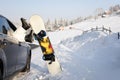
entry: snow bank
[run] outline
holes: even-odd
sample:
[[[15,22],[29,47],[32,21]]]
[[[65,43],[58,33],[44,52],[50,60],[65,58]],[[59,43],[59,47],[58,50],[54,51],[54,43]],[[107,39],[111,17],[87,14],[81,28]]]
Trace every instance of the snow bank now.
[[[72,38],[66,40],[61,42],[60,45],[62,45],[58,51],[61,51],[61,47],[63,49],[62,52],[62,54],[68,54],[69,59],[69,63],[67,57],[68,56],[61,55],[61,62],[63,58],[65,59],[62,64],[65,72],[61,80],[119,80],[120,78],[119,73],[120,75],[120,62],[119,64],[120,58],[120,40],[117,39],[117,34],[107,35],[106,33],[100,32],[92,32],[79,36]],[[71,52],[65,48],[63,47],[66,47],[72,51],[73,52]]]

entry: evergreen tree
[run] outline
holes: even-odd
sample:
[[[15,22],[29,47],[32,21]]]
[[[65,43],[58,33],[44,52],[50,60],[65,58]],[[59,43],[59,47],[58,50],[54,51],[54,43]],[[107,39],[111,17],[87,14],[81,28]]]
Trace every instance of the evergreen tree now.
[[[53,29],[56,30],[58,27],[58,22],[56,18],[53,25]]]
[[[48,30],[52,30],[52,28],[51,23],[49,18],[46,23],[46,29]]]

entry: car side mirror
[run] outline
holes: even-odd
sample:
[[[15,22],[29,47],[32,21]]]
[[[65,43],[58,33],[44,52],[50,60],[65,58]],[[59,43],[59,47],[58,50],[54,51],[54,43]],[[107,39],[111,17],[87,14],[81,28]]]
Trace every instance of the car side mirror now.
[[[7,30],[3,24],[2,29],[3,33],[6,34],[7,34]]]

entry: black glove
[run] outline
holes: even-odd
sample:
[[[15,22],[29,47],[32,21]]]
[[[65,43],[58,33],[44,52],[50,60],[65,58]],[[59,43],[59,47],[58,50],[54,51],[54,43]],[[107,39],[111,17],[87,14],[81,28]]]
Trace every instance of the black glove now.
[[[26,30],[30,28],[30,23],[29,25],[26,21],[26,19],[22,18],[21,17],[22,27]]]
[[[33,40],[33,30],[31,30],[30,33],[25,36],[25,41],[27,42],[31,42],[32,44]]]

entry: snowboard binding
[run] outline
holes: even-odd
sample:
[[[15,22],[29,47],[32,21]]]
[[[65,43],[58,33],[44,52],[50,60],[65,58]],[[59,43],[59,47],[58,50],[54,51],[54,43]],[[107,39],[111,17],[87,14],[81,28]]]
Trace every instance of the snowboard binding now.
[[[50,61],[49,64],[53,64],[51,63],[55,61],[55,55],[53,54],[46,54],[48,55],[43,55],[42,59],[43,57],[43,60],[48,61]]]
[[[35,39],[36,37],[40,45],[43,55],[42,59],[43,57],[43,60],[48,61],[50,61],[49,64],[53,64],[51,63],[55,61],[55,58],[54,51],[52,47],[52,46],[48,37],[46,37],[46,32],[43,30],[42,30],[37,34],[34,33],[33,35],[35,36]]]

